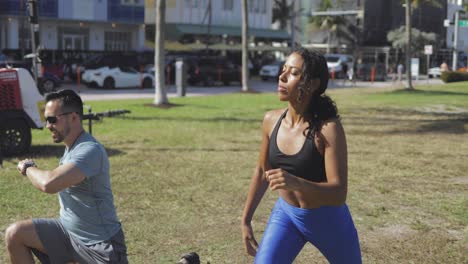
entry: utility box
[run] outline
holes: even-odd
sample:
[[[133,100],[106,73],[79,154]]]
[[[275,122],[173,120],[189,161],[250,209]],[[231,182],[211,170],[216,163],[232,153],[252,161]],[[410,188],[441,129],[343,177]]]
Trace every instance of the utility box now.
[[[186,64],[181,57],[176,60],[175,67],[176,74],[175,81],[177,92],[177,96],[181,97],[185,96],[186,90],[187,69],[187,68]]]

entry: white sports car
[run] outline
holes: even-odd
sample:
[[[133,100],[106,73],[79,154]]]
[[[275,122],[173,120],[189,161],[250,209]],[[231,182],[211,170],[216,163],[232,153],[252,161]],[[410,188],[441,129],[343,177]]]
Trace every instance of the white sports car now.
[[[87,86],[92,87],[102,87],[106,89],[123,88],[137,87],[148,88],[154,87],[154,78],[151,74],[144,72],[141,73],[130,67],[119,67],[111,68],[107,67],[104,67],[93,70],[87,70],[83,73],[82,80]]]
[[[434,68],[429,68],[428,73],[428,77],[431,78],[440,78],[441,74],[441,70],[440,67],[432,67]]]

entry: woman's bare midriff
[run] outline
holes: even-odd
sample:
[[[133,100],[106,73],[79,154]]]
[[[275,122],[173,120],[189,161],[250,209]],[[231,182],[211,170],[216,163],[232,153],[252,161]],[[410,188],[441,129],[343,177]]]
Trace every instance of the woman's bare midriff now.
[[[295,191],[279,190],[279,195],[289,204],[295,207],[301,208],[304,209],[311,209],[318,208],[324,205],[319,202],[319,201],[311,203],[312,202],[306,202],[305,199],[304,195],[300,192],[299,191]]]

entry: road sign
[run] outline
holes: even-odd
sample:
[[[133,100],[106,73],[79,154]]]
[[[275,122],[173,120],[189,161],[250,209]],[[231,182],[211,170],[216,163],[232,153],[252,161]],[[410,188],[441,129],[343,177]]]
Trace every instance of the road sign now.
[[[445,19],[444,22],[444,27],[449,27],[451,23],[449,19]]]
[[[432,55],[433,51],[433,49],[432,45],[425,45],[424,48],[424,54],[428,55]]]
[[[459,20],[459,27],[468,27],[468,20]]]

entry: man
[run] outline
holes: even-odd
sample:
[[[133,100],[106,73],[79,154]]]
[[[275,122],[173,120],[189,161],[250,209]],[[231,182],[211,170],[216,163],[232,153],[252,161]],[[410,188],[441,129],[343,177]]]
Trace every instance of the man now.
[[[346,80],[348,76],[348,65],[347,63],[343,63],[342,66],[342,73],[343,81],[343,85],[345,85]]]
[[[448,63],[447,65],[446,61],[442,61],[444,62],[440,65],[440,71],[443,72],[448,72],[449,70]]]
[[[54,142],[58,143],[62,142],[65,146],[65,152],[58,167],[49,171],[38,167],[33,160],[28,159],[18,162],[18,171],[29,179],[34,187],[46,193],[59,193],[60,217],[56,219],[35,219],[16,222],[7,228],[5,240],[8,254],[12,263],[34,263],[32,252],[43,263],[67,263],[71,262],[88,263],[128,263],[127,258],[125,240],[121,225],[117,217],[111,188],[109,170],[109,161],[104,147],[89,134],[85,132],[82,125],[83,107],[81,98],[71,90],[63,90],[46,95],[45,117]]]

